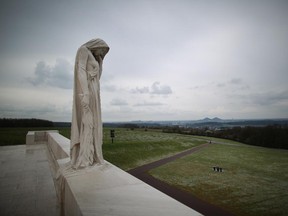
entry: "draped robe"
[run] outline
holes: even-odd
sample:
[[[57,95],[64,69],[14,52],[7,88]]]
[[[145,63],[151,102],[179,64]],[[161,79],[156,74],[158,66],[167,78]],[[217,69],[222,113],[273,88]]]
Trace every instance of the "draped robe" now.
[[[102,39],[93,39],[83,45],[78,49],[75,62],[74,75],[74,85],[73,108],[72,113],[71,136],[71,144],[70,155],[72,167],[76,169],[82,168],[96,164],[103,164],[104,162],[102,151],[102,146],[103,132],[101,114],[100,91],[100,78],[102,70],[102,67],[92,54],[93,50],[100,49],[104,50],[102,58],[106,55],[109,50],[108,46]],[[89,103],[83,103],[85,97],[89,99]]]

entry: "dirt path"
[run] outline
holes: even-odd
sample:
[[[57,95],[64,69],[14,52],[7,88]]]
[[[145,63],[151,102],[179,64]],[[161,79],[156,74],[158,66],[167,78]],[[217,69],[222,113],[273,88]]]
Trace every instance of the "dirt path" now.
[[[194,152],[198,151],[210,145],[212,145],[208,143],[201,145],[180,153],[160,160],[135,168],[128,171],[127,172],[148,184],[168,195],[173,198],[195,210],[204,215],[210,216],[229,216],[234,215],[219,207],[215,206],[200,199],[185,191],[176,188],[164,182],[159,180],[148,174],[148,171],[162,165],[190,154]]]

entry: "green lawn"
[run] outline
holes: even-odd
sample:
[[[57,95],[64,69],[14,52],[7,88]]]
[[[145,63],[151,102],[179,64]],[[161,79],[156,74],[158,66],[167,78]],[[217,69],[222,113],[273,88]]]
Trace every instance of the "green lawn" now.
[[[230,145],[214,144],[195,153],[150,171],[153,176],[179,188],[187,191],[195,195],[200,198],[216,205],[221,206],[237,215],[287,215],[288,209],[288,150],[279,150],[235,144]],[[223,167],[224,172],[220,173],[213,171],[212,166],[218,166]]]
[[[127,129],[121,129],[119,128],[115,129],[115,136],[113,145],[111,142],[110,131],[107,127],[104,131],[104,141],[103,150],[104,158],[108,161],[121,168],[124,170],[128,170],[147,163],[161,159],[193,147],[207,142],[207,141],[187,135],[172,134],[162,133],[161,130],[152,130],[144,131],[144,129],[137,129],[133,130]]]

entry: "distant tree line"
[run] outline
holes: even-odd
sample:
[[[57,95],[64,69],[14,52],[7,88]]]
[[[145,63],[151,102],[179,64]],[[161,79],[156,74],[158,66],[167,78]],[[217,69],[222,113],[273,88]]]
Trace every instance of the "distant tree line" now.
[[[267,147],[288,149],[288,127],[279,126],[277,125],[270,125],[272,126],[260,127],[250,127],[252,126],[241,128],[242,127],[237,127],[225,130],[218,131],[218,132],[214,134],[218,137],[225,138],[245,143],[246,144]]]
[[[288,126],[273,125],[263,127],[254,127],[250,126],[242,127],[236,127],[219,130],[210,130],[207,128],[181,128],[177,126],[171,127],[167,127],[163,129],[163,132],[170,133],[175,133],[195,135],[204,136],[208,136],[228,139],[241,142],[246,144],[274,148],[279,148],[288,149]]]
[[[1,118],[0,121],[0,127],[53,127],[54,125],[52,121],[45,120],[39,119],[33,119],[35,118],[29,119],[17,119],[5,118]]]

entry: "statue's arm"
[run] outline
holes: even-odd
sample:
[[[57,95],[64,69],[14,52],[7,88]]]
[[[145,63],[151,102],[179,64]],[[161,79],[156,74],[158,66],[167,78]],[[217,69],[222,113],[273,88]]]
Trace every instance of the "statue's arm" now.
[[[101,56],[100,55],[99,66],[99,76],[100,78],[102,74],[102,70],[103,60]]]
[[[88,50],[88,54],[90,58],[95,60],[99,66],[99,78],[100,78],[102,74],[102,70],[103,60],[101,56],[100,55],[98,56],[94,56],[91,51]]]
[[[83,98],[82,103],[89,105],[89,93],[88,84],[87,73],[86,69],[88,57],[88,49],[85,47],[81,47],[79,51],[78,59],[78,63],[77,70],[78,68],[77,79],[79,80],[80,86],[82,90],[83,94]]]

